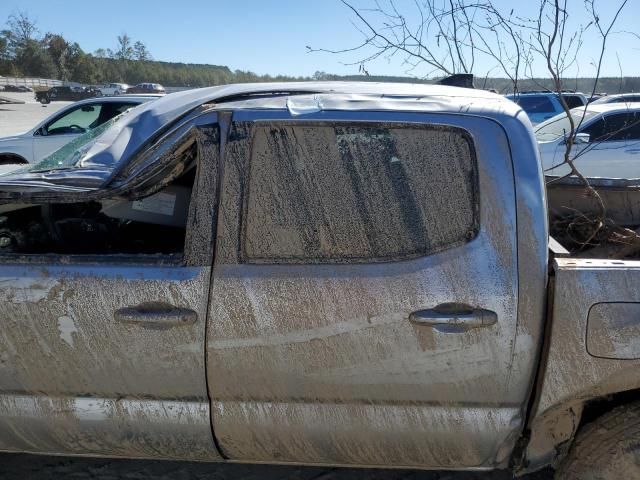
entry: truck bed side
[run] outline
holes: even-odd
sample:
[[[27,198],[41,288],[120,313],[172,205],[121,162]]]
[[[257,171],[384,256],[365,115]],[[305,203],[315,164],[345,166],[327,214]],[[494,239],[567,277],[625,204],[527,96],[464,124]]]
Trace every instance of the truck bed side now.
[[[554,289],[550,293],[551,306],[549,312],[546,352],[542,367],[536,403],[531,424],[531,439],[527,452],[527,458],[531,466],[544,463],[564,454],[563,444],[568,446],[580,423],[582,412],[586,402],[620,392],[640,389],[640,288],[640,261],[623,261],[564,258],[554,260]]]

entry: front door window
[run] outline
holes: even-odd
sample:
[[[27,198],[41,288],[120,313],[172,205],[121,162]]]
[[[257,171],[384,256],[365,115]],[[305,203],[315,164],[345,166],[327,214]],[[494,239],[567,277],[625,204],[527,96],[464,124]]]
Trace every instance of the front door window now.
[[[101,104],[86,104],[73,109],[59,117],[45,127],[45,131],[46,135],[76,134],[81,134],[99,126],[137,104],[129,103],[118,103],[112,102]]]

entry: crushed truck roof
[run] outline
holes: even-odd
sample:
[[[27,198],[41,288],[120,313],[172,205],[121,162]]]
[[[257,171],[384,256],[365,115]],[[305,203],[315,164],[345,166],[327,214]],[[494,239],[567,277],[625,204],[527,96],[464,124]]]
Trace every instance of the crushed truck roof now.
[[[212,109],[287,109],[292,116],[302,118],[320,111],[337,110],[362,110],[443,113],[459,113],[495,118],[503,124],[511,122],[522,128],[531,129],[529,121],[520,107],[503,96],[481,90],[438,85],[394,83],[352,82],[292,82],[277,83],[237,84],[189,90],[171,94],[157,100],[139,106],[118,117],[116,121],[100,132],[80,151],[67,155],[70,159],[79,158],[73,165],[63,162],[65,168],[29,168],[0,176],[0,192],[11,192],[14,200],[22,190],[73,191],[90,190],[105,186],[115,173],[182,119],[204,105]]]
[[[481,90],[435,85],[392,83],[354,82],[293,82],[280,83],[237,84],[190,90],[171,94],[135,110],[104,134],[106,148],[92,155],[91,164],[111,164],[116,159],[122,161],[135,153],[161,130],[203,104],[216,103],[225,103],[236,100],[245,100],[255,97],[264,96],[260,101],[251,103],[254,108],[269,108],[271,98],[286,96],[290,99],[288,105],[292,114],[302,114],[328,108],[319,101],[310,109],[314,95],[325,95],[321,100],[331,103],[331,109],[368,109],[373,108],[378,109],[422,111],[466,111],[478,114],[496,112],[514,116],[521,108],[502,96]],[[330,102],[329,96],[346,95],[342,102]]]

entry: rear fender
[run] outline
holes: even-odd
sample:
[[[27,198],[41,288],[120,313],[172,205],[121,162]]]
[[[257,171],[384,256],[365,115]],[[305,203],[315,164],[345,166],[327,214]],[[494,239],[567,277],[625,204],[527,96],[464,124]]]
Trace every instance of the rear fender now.
[[[546,350],[546,360],[542,368],[537,396],[529,428],[530,439],[525,452],[525,468],[530,471],[559,461],[566,452],[580,424],[583,410],[588,402],[621,392],[640,390],[640,316],[634,314],[640,311],[640,261],[595,260],[563,258],[554,261],[555,285]]]

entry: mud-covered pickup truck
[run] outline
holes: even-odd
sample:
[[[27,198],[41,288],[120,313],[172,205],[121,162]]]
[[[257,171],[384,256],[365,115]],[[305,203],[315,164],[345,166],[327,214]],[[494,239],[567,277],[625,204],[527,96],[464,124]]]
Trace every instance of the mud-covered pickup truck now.
[[[344,83],[293,83],[226,86],[176,93],[134,109],[79,138],[40,163],[0,176],[0,451],[216,461],[290,463],[433,469],[509,469],[518,474],[553,465],[559,478],[640,479],[640,262],[571,258],[548,238],[545,187],[531,124],[516,104],[487,92],[442,86]]]

